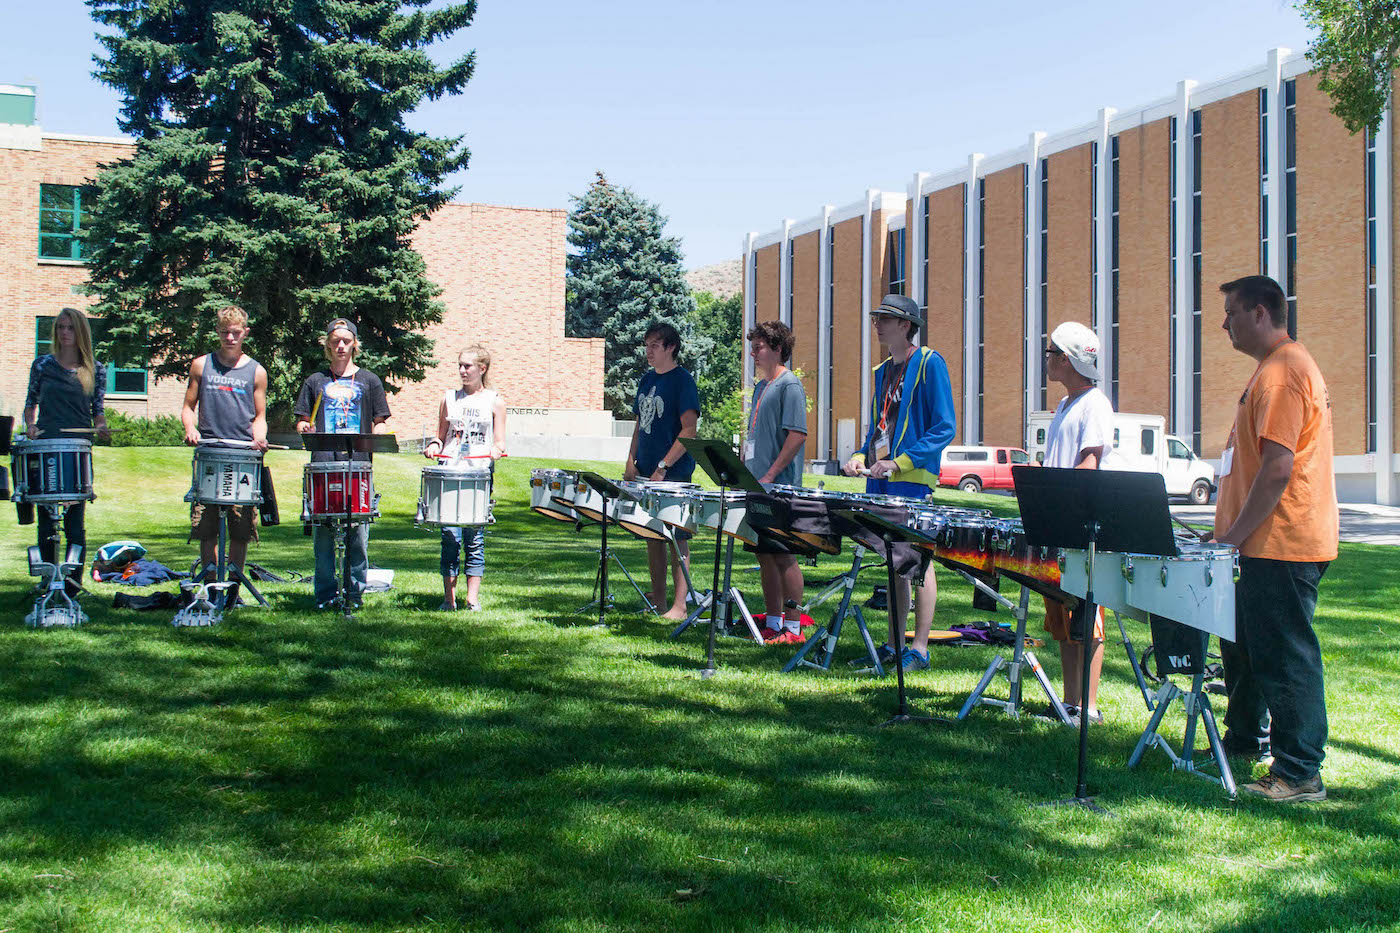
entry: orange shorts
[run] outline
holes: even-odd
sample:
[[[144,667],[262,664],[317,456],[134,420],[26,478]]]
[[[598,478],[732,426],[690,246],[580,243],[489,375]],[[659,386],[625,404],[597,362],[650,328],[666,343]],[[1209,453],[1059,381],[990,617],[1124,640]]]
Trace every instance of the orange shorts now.
[[[1045,599],[1045,618],[1044,629],[1056,642],[1079,642],[1071,637],[1071,613],[1062,603]],[[1098,606],[1094,629],[1094,639],[1100,641],[1104,640],[1104,610]]]

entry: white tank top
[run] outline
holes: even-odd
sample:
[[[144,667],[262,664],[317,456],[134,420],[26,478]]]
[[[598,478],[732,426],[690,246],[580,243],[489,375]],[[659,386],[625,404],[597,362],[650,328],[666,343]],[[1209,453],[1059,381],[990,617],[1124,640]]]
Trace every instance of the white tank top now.
[[[494,408],[497,398],[495,390],[483,388],[470,395],[463,389],[449,390],[445,393],[444,400],[448,426],[448,432],[442,452],[447,457],[470,456],[477,457],[489,454],[494,436]],[[476,468],[483,469],[489,466],[489,460],[470,460],[463,464]],[[442,461],[448,465],[452,461]]]

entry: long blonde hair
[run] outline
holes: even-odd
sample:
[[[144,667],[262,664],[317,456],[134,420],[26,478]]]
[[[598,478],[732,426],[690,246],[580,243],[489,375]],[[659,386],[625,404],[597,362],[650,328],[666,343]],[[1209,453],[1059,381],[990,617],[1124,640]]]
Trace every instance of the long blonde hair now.
[[[491,362],[491,356],[488,350],[480,345],[471,345],[459,351],[459,363],[464,356],[473,359],[482,366],[482,388],[489,387],[488,378]]]
[[[65,306],[54,319],[52,331],[50,352],[57,360],[60,350],[58,331],[58,325],[65,317],[69,319],[75,334],[75,347],[79,356],[77,376],[86,395],[93,395],[95,381],[95,360],[92,348],[91,332],[86,316],[77,309]]]

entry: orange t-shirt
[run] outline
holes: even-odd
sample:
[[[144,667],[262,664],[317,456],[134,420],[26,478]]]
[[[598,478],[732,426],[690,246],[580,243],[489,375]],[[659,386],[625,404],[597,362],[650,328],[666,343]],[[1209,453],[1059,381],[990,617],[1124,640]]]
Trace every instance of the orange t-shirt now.
[[[1245,541],[1239,552],[1245,556],[1290,561],[1331,561],[1338,553],[1339,521],[1333,465],[1333,420],[1327,388],[1315,361],[1300,343],[1285,340],[1260,363],[1240,400],[1227,448],[1233,450],[1232,468],[1220,481],[1215,523],[1217,534],[1226,532],[1236,520],[1261,466],[1261,440],[1270,440],[1294,452],[1291,474],[1278,505]]]

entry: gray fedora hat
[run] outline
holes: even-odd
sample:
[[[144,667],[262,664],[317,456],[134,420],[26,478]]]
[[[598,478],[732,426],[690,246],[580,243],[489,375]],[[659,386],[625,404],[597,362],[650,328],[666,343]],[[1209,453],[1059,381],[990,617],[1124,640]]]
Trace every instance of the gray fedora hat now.
[[[909,321],[922,328],[924,322],[918,304],[912,299],[906,296],[894,294],[889,294],[884,297],[879,306],[871,311],[870,315],[886,315]]]

